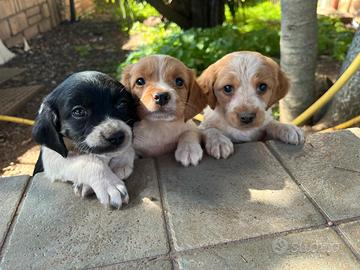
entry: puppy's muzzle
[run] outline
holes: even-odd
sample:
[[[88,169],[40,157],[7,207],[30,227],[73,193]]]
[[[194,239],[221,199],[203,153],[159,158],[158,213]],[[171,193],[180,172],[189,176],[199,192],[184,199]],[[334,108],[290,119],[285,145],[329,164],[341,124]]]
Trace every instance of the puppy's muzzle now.
[[[252,112],[242,112],[238,114],[239,119],[241,123],[245,124],[249,124],[253,122],[256,117],[256,113]]]
[[[120,120],[111,118],[108,118],[94,128],[86,138],[83,143],[85,144],[86,148],[90,150],[90,152],[100,154],[110,152],[118,151],[131,144],[132,134],[131,128],[127,124]]]
[[[156,93],[153,98],[154,98],[155,103],[158,105],[163,106],[165,105],[170,101],[171,97],[169,93],[167,92],[163,92],[159,93]]]
[[[106,137],[103,134],[104,139],[110,143],[111,145],[116,146],[120,146],[124,141],[125,137],[125,133],[122,131],[118,131]]]

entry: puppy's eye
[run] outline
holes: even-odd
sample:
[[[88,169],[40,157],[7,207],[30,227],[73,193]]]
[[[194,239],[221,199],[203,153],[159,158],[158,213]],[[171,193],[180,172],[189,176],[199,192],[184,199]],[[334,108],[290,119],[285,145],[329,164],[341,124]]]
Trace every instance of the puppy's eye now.
[[[231,94],[233,91],[233,87],[230,85],[225,85],[223,90],[225,94]]]
[[[122,100],[116,104],[115,108],[118,110],[122,110],[127,108],[128,106],[128,102],[124,100]]]
[[[183,86],[184,84],[184,80],[182,78],[178,77],[175,79],[175,84],[179,87]]]
[[[259,84],[257,89],[260,94],[264,94],[267,90],[268,88],[267,84],[263,83],[261,83]]]
[[[141,77],[137,79],[135,83],[137,84],[135,85],[141,86],[145,85],[145,79]]]
[[[77,119],[83,118],[87,116],[87,111],[81,106],[75,106],[72,111],[72,116]]]

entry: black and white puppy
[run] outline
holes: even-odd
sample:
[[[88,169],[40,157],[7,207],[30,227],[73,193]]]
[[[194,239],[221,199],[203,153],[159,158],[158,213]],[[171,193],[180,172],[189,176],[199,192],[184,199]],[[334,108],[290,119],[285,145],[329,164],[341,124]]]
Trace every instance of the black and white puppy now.
[[[40,108],[32,134],[35,141],[42,145],[40,156],[35,168],[34,174],[44,170],[47,177],[52,180],[69,181],[74,183],[74,190],[77,195],[85,196],[90,192],[94,191],[100,202],[105,205],[120,208],[123,203],[128,203],[129,197],[125,184],[122,180],[128,177],[132,173],[135,153],[132,147],[132,127],[137,118],[135,105],[131,95],[119,82],[102,73],[93,71],[86,71],[73,74],[53,90],[44,100]]]

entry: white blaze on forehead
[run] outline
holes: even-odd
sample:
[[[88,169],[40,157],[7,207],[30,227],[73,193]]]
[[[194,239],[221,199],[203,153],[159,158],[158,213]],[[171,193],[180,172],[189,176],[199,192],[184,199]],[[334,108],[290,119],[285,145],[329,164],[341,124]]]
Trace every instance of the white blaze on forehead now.
[[[238,89],[235,89],[235,93],[228,105],[228,109],[231,110],[237,107],[245,105],[252,107],[265,108],[266,104],[257,96],[256,91],[253,86],[251,82],[252,77],[257,73],[261,65],[263,64],[261,59],[255,55],[251,54],[238,53],[233,55],[235,56],[231,59],[230,64],[232,68],[233,74],[237,77],[240,82],[240,85]]]
[[[168,106],[174,107],[175,110],[176,102],[176,91],[172,86],[167,83],[166,83],[164,75],[165,75],[165,68],[166,70],[165,60],[166,56],[164,55],[156,55],[157,58],[159,62],[159,66],[158,70],[159,74],[158,75],[159,80],[160,81],[156,82],[156,86],[161,89],[165,92],[168,92],[171,96],[170,103],[169,101]]]
[[[237,55],[236,53],[230,62],[231,67],[232,66],[233,70],[240,80],[241,84],[246,83],[250,83],[252,76],[254,76],[262,64],[262,62],[260,58],[255,55],[251,54],[238,53]]]

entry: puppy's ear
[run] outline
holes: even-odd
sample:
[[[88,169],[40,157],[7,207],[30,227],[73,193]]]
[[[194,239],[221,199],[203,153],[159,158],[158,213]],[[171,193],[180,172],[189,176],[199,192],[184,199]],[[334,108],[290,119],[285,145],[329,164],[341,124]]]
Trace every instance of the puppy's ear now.
[[[277,88],[273,91],[270,99],[268,104],[268,108],[269,108],[274,104],[284,97],[287,93],[289,89],[290,85],[289,80],[283,71],[282,72],[280,68],[278,70],[278,75],[277,82],[278,80]]]
[[[203,110],[207,105],[207,98],[205,94],[203,92],[196,80],[196,77],[194,71],[190,70],[189,71],[191,80],[189,85],[187,101],[185,106],[185,110],[184,115],[185,122],[190,119],[192,118]]]
[[[131,89],[130,80],[131,76],[131,72],[133,65],[129,65],[127,66],[123,69],[121,77],[121,81],[120,81],[125,87],[127,89],[130,91]]]
[[[207,102],[209,106],[213,109],[215,108],[217,100],[215,95],[214,92],[214,85],[216,78],[216,68],[214,64],[212,64],[204,71],[203,72],[197,80],[203,92],[207,98]]]
[[[39,112],[39,114],[36,119],[36,122],[32,130],[32,136],[36,142],[49,148],[55,151],[64,157],[67,157],[68,151],[64,143],[62,135],[59,132],[59,128],[58,117],[55,112],[55,111],[51,109],[49,105],[45,103],[43,103]]]

